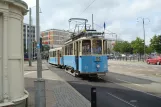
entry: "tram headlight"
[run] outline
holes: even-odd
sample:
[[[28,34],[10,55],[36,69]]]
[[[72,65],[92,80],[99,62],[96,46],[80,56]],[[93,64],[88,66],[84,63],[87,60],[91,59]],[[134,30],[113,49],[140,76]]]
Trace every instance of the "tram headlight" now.
[[[97,68],[100,68],[100,66],[101,65],[97,64]]]

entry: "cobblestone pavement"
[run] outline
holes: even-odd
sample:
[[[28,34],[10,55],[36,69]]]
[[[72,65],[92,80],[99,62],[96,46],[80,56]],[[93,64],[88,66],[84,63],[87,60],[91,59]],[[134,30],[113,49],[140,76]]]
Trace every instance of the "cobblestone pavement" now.
[[[43,78],[45,79],[46,93],[46,107],[90,107],[90,102],[80,94],[71,86],[65,81],[62,79],[56,74],[50,71],[51,70],[46,70],[44,69],[43,72]],[[29,107],[34,107],[35,102],[34,97],[35,99],[35,91],[34,84],[34,80],[36,80],[36,72],[31,71],[31,73],[27,73],[25,76],[25,88],[29,93],[29,98],[28,103],[29,101]],[[44,63],[43,66],[44,66],[47,67]],[[26,66],[26,70],[27,70],[27,64]],[[29,72],[30,71],[25,71],[25,72]],[[29,67],[28,69],[30,69]],[[34,64],[33,65],[34,67]]]

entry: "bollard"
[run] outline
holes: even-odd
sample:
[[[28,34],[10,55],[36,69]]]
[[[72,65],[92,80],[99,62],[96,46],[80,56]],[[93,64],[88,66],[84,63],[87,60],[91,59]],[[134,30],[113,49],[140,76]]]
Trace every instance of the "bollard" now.
[[[93,87],[91,89],[91,107],[97,107],[97,102],[96,99],[97,101],[96,96],[96,89],[97,88]]]

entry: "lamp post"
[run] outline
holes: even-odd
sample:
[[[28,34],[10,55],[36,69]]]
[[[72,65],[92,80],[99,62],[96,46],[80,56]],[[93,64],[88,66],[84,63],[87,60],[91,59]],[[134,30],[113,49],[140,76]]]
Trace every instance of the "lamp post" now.
[[[137,21],[138,23],[140,18],[143,24],[143,30],[144,42],[144,60],[146,56],[145,43],[145,29],[144,24],[145,26],[145,20],[148,20],[149,22],[151,21],[147,18],[143,18],[139,17],[138,19],[137,17]]]
[[[28,50],[29,62],[29,66],[32,66],[33,54],[33,35],[31,33],[31,28],[32,20],[31,16],[32,12],[32,8],[36,7],[37,6],[32,6],[34,7],[29,8],[29,35],[28,39],[29,37],[28,42],[29,46],[28,44]],[[38,9],[40,9],[39,13],[42,13],[41,8]],[[34,54],[35,54],[35,53],[34,52]]]
[[[36,29],[37,45],[37,79],[38,80],[34,81],[35,91],[36,89],[35,96],[35,107],[46,107],[45,91],[45,81],[46,80],[42,79],[42,63],[40,51],[40,23],[39,12],[40,14],[39,10],[40,12],[39,8],[40,10],[39,5],[39,0],[36,0]]]

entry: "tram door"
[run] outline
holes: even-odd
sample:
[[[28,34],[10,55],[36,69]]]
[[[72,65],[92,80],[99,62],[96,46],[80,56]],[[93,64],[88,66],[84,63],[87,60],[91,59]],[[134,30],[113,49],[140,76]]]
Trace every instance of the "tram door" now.
[[[76,53],[76,70],[79,71],[79,42],[77,40],[75,48],[76,52],[75,55]]]
[[[57,53],[58,59],[58,65],[60,65],[60,53],[59,49]]]

